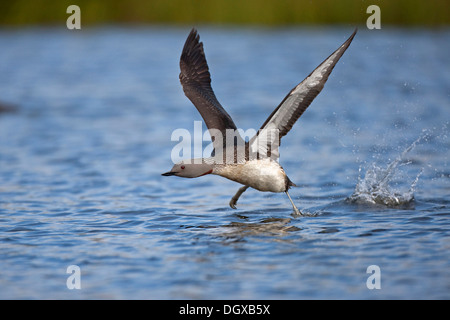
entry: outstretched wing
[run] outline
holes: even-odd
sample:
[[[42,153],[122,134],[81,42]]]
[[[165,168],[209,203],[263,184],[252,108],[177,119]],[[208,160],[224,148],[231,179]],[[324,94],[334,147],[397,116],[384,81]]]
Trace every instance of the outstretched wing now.
[[[252,153],[264,154],[278,158],[278,152],[273,146],[279,146],[281,138],[287,134],[294,124],[308,107],[318,94],[320,93],[333,69],[352,41],[357,31],[356,28],[352,35],[334,52],[317,67],[313,72],[294,88],[288,94],[280,104],[272,113],[264,123],[256,136],[249,142]]]
[[[201,115],[212,136],[215,150],[216,149],[225,147],[226,128],[236,130],[236,126],[232,119],[219,102],[216,97],[211,86],[211,80],[208,65],[204,54],[203,43],[199,41],[199,36],[196,29],[193,27],[185,43],[180,60],[180,66],[181,72],[179,76],[185,95],[190,99]],[[218,132],[217,130],[221,133],[222,139],[213,139]]]

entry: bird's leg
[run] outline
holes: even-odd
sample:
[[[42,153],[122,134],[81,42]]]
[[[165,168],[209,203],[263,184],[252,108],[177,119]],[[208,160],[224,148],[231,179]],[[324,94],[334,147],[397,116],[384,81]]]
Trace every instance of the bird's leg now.
[[[236,206],[235,206],[239,198],[242,194],[244,192],[250,187],[248,186],[242,186],[232,198],[229,203],[230,207],[234,209],[236,209]]]
[[[302,215],[302,214],[295,205],[290,196],[287,190],[285,192],[287,195],[293,207],[293,209],[296,215]]]

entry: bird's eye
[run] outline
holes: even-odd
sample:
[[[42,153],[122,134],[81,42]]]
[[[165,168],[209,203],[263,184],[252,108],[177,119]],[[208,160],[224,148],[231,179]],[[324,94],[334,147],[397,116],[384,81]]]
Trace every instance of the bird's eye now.
[[[181,169],[185,169],[185,166],[183,165],[182,164]]]

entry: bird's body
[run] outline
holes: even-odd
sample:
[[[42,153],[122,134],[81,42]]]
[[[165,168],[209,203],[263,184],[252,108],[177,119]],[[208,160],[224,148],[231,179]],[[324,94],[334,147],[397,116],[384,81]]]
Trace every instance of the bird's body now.
[[[175,164],[171,170],[163,175],[167,176],[174,175],[182,177],[191,178],[212,174],[221,176],[244,185],[230,201],[230,206],[234,208],[241,194],[249,187],[265,192],[285,192],[292,204],[295,213],[300,214],[287,190],[294,185],[278,162],[279,152],[278,148],[282,137],[287,134],[297,120],[320,92],[337,62],[351,43],[356,31],[351,35],[349,39],[312,72],[308,77],[290,91],[284,99],[268,118],[254,137],[246,143],[240,136],[232,119],[218,101],[211,87],[211,79],[202,44],[196,30],[193,29],[187,39],[183,49],[180,61],[180,81],[186,95],[193,103],[203,118],[211,134],[214,149],[211,157],[199,159],[189,159]],[[229,135],[230,131],[234,134]]]
[[[212,173],[253,188],[260,191],[267,192],[286,192],[290,186],[290,181],[282,167],[277,162],[268,158],[259,160],[258,159],[247,161],[241,164],[216,165]]]

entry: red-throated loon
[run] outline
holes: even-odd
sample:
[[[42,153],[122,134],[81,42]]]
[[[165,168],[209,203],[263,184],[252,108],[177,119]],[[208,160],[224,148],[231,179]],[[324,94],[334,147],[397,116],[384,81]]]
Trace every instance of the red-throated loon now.
[[[211,86],[211,79],[202,43],[195,28],[190,33],[185,43],[180,60],[180,79],[185,95],[190,99],[201,115],[212,137],[214,150],[210,158],[206,158],[185,160],[174,165],[170,171],[161,175],[166,176],[174,175],[179,177],[194,178],[209,174],[215,174],[243,184],[229,204],[234,210],[238,199],[249,186],[259,191],[280,192],[286,192],[296,214],[301,214],[290,197],[288,189],[295,184],[290,181],[285,172],[278,162],[280,139],[287,134],[294,124],[320,92],[336,64],[349,46],[356,34],[357,30],[334,52],[326,59],[308,76],[301,83],[294,87],[267,119],[253,138],[246,142],[240,136],[232,119],[218,101]]]

